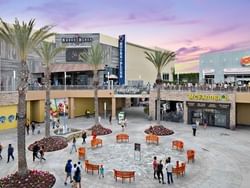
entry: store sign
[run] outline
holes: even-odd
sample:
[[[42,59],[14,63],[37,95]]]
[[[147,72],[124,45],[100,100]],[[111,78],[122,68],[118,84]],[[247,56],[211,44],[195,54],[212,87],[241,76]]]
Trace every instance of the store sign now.
[[[214,95],[198,94],[188,94],[188,99],[191,100],[195,100],[210,101],[229,101],[229,97],[226,95]]]
[[[244,56],[246,57],[242,57],[240,60],[241,65],[244,66],[250,66],[250,56]]]
[[[188,102],[186,103],[188,107],[197,108],[202,108],[217,109],[230,109],[230,104],[218,103],[208,103],[192,102]]]
[[[118,47],[119,45],[119,84],[121,85],[125,84],[125,56],[126,52],[125,48],[126,46],[126,42],[125,35],[120,35],[119,38],[118,43],[119,41]]]
[[[79,37],[65,37],[61,38],[61,42],[64,43],[79,43],[88,42],[92,42],[93,40],[93,38],[87,37],[81,37],[77,36]]]

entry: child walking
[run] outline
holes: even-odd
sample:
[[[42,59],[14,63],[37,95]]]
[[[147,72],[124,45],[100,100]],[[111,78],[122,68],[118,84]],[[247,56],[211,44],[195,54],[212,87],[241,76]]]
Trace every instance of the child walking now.
[[[99,170],[100,174],[99,175],[99,179],[102,178],[104,178],[104,169],[103,165],[100,165],[100,169]]]

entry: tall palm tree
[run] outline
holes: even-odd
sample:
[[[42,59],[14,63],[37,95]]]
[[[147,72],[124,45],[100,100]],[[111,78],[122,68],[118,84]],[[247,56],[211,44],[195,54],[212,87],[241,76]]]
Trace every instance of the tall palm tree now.
[[[45,26],[35,31],[34,30],[35,19],[31,19],[28,23],[22,22],[21,24],[18,19],[15,19],[15,23],[10,25],[5,22],[0,18],[0,23],[3,27],[0,27],[0,36],[6,43],[10,43],[15,48],[20,62],[18,78],[19,81],[17,89],[18,90],[17,121],[17,133],[18,155],[18,173],[21,175],[26,175],[28,171],[27,167],[25,141],[25,130],[26,108],[26,101],[25,101],[27,86],[28,82],[29,72],[27,64],[27,57],[30,52],[39,44],[44,40],[54,34],[50,33],[52,26]]]
[[[45,137],[49,137],[50,135],[50,89],[51,85],[50,81],[51,71],[51,64],[56,55],[61,52],[64,48],[65,47],[54,47],[56,46],[52,43],[48,42],[42,42],[42,45],[34,51],[41,57],[43,64],[43,65],[45,68],[45,74],[44,72],[45,78],[46,95],[45,110],[46,113],[45,118]]]
[[[102,63],[103,63],[103,59],[105,56],[104,52],[101,45],[99,44],[95,44],[97,45],[93,45],[88,51],[89,52],[84,52],[80,54],[80,60],[87,63],[92,67],[93,75],[94,96],[95,117],[95,125],[98,125],[99,107],[98,109],[98,87],[99,83],[98,70],[99,70]]]
[[[157,125],[160,125],[160,92],[162,81],[161,74],[162,70],[167,64],[175,59],[175,54],[174,52],[164,51],[156,51],[153,53],[145,52],[146,58],[147,59],[154,65],[157,71],[156,86],[157,84]]]

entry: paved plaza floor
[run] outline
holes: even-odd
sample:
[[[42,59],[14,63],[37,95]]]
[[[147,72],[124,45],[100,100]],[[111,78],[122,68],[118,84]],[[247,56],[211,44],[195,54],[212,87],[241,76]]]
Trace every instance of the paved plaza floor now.
[[[165,187],[170,186],[167,184],[163,185],[158,183],[158,181],[153,179],[152,166],[153,155],[165,161],[166,157],[171,156],[173,164],[177,160],[182,161],[186,161],[186,149],[195,149],[196,153],[196,159],[194,163],[187,164],[186,169],[186,174],[182,177],[177,178],[174,175],[174,184],[170,187],[201,188],[250,188],[250,128],[240,128],[234,131],[222,128],[209,127],[205,130],[201,127],[198,128],[196,137],[192,136],[191,126],[180,123],[161,122],[163,125],[171,129],[175,132],[173,135],[160,137],[160,145],[149,145],[145,143],[145,137],[144,130],[155,123],[147,120],[144,115],[141,108],[131,108],[127,110],[128,125],[124,131],[129,135],[129,143],[116,143],[115,135],[121,132],[121,127],[117,125],[117,121],[113,121],[111,126],[106,119],[101,121],[104,126],[112,129],[112,134],[103,136],[99,136],[103,141],[103,147],[95,149],[90,149],[90,137],[87,138],[87,143],[83,145],[87,148],[87,159],[92,163],[103,164],[105,169],[105,178],[100,180],[97,174],[92,175],[85,172],[82,173],[82,187],[87,188],[116,188],[129,187],[144,188]],[[30,169],[38,169],[48,171],[54,174],[56,178],[55,188],[71,187],[70,185],[64,186],[64,182],[65,174],[64,170],[66,161],[71,158],[74,163],[78,161],[77,153],[70,154],[71,142],[68,147],[60,151],[45,153],[46,162],[32,161],[32,152],[27,150],[27,155],[28,165]],[[16,130],[13,129],[0,132],[0,141],[4,146],[2,154],[4,159],[0,161],[0,178],[17,171],[17,161],[12,161],[7,164],[7,145],[11,142],[16,150]],[[113,175],[113,169],[126,170],[132,170],[136,171],[136,179],[130,183],[127,180],[122,184],[121,180],[115,181]],[[80,118],[70,119],[70,127],[85,129],[91,127],[94,123],[94,119]],[[184,152],[172,150],[171,143],[175,139],[180,139],[184,141]],[[27,146],[37,140],[43,137],[44,129],[40,135],[27,135]],[[134,143],[141,143],[141,161],[137,155],[135,161]],[[77,147],[82,146],[80,137],[77,141]],[[17,160],[17,152],[14,153]]]

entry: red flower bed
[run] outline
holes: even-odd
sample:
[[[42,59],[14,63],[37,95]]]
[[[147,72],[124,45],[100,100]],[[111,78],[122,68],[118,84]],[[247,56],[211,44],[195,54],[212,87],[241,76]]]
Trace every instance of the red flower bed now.
[[[32,151],[35,144],[38,144],[40,146],[44,145],[44,151],[46,152],[50,152],[60,150],[68,146],[67,140],[63,137],[55,136],[49,136],[51,137],[44,138],[31,144],[31,146],[30,144],[28,148],[31,152]]]
[[[88,130],[91,130],[93,135],[94,132],[96,135],[105,135],[113,133],[112,132],[112,130],[107,128],[105,128],[101,125],[99,123],[98,125],[94,125],[93,127]]]
[[[171,130],[166,128],[162,125],[156,125],[152,127],[153,126],[151,126],[143,132],[147,133],[145,134],[151,134],[149,133],[159,136],[165,136],[170,135],[174,133],[175,132]]]
[[[0,187],[7,188],[52,188],[56,181],[56,179],[53,175],[48,172],[35,170],[29,170],[27,175],[23,176],[20,176],[17,172],[14,174],[8,175],[8,176],[1,179],[0,180]]]

